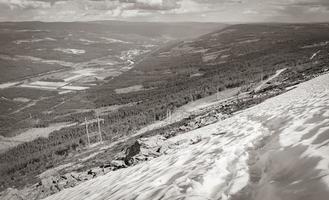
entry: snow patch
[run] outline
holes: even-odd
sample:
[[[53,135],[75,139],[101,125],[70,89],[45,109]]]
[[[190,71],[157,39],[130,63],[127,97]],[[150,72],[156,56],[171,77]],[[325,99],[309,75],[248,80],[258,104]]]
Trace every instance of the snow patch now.
[[[127,42],[122,40],[116,39],[105,37],[101,37],[101,39],[108,41],[106,42],[115,43],[126,43],[127,44],[131,42]]]
[[[318,51],[311,56],[310,59],[311,60],[321,52],[321,50]]]
[[[18,82],[6,82],[8,83],[4,83],[0,84],[0,89],[3,89],[11,87],[16,85],[20,83]]]
[[[58,51],[68,54],[72,54],[77,55],[85,54],[87,52],[84,50],[77,49],[61,48],[56,48],[53,50]]]
[[[308,48],[321,47],[325,46],[329,44],[329,41],[325,41],[323,42],[317,43],[309,45],[304,46],[302,47],[303,49]]]
[[[307,146],[307,150],[303,153],[302,157],[316,157],[321,159],[317,167],[324,175],[329,173],[329,147],[328,143],[329,119],[324,116],[329,108],[329,96],[328,92],[329,86],[329,76],[328,74],[299,85],[295,89],[270,99],[256,106],[245,110],[227,119],[169,139],[169,143],[178,144],[171,149],[170,153],[135,166],[109,173],[105,175],[83,183],[73,188],[64,190],[46,199],[50,200],[65,199],[69,200],[88,199],[107,199],[116,200],[123,199],[127,200],[134,199],[160,199],[164,200],[177,199],[229,199],[247,185],[249,180],[248,155],[249,150],[260,148],[256,144],[275,133],[279,134],[279,139],[282,149],[299,145]],[[201,137],[201,142],[194,144],[187,142],[192,138]],[[320,180],[329,185],[329,178],[322,176]],[[273,124],[267,124],[270,120]]]
[[[88,89],[88,87],[76,86],[65,86],[60,89],[71,90],[80,91]]]
[[[56,39],[48,37],[39,39],[23,40],[19,40],[13,41],[15,44],[19,45],[25,43],[34,43],[38,42],[51,41],[57,41]]]

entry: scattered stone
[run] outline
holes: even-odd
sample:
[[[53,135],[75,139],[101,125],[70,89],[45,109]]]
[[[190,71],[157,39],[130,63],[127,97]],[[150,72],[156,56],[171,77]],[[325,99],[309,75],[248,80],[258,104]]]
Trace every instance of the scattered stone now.
[[[185,138],[185,139],[180,140],[176,142],[175,143],[176,146],[180,146],[184,144],[188,144],[189,142],[189,140]]]
[[[212,133],[212,135],[216,136],[221,135],[225,135],[227,133],[225,132],[215,132],[217,133]]]
[[[115,159],[113,160],[125,160],[126,156],[125,151],[123,151],[115,155]]]
[[[163,136],[167,139],[173,137],[177,135],[177,131],[173,131],[175,130],[171,131],[167,133],[166,132]]]
[[[113,168],[113,170],[121,169],[122,168],[126,168],[127,167],[124,161],[122,160],[113,160],[112,162],[111,160],[111,165]]]
[[[95,176],[96,178],[96,173],[92,171],[94,170],[90,169],[87,173],[88,175],[92,175],[94,179]]]
[[[39,184],[41,188],[42,192],[48,195],[50,195],[58,192],[62,190],[63,188],[59,186],[58,182],[59,178],[55,176],[52,176],[44,178],[41,180],[41,184]]]
[[[202,140],[201,136],[197,136],[197,137],[190,140],[190,143],[191,145],[196,144],[202,141]]]

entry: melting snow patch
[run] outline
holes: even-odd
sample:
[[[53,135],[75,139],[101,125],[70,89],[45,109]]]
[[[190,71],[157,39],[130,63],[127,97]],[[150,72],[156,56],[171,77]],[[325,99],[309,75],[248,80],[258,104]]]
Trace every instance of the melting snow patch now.
[[[40,81],[36,81],[34,82],[33,82],[25,84],[20,85],[20,87],[34,88],[38,89],[55,90],[61,87],[62,87],[68,83],[62,82],[52,82]]]
[[[94,44],[98,42],[86,39],[85,39],[82,38],[78,40],[80,41],[87,45]]]
[[[14,98],[13,101],[19,102],[26,103],[30,101],[30,99],[22,97],[16,97],[18,98]]]
[[[259,148],[258,143],[274,133],[278,134],[282,149],[299,145],[308,147],[301,157],[316,157],[321,159],[316,168],[324,174],[329,174],[329,146],[328,125],[329,121],[325,114],[329,107],[328,83],[329,75],[324,75],[302,84],[295,89],[268,100],[254,107],[245,110],[227,119],[169,139],[172,144],[186,144],[173,147],[170,153],[132,167],[112,172],[81,184],[73,188],[64,190],[46,199],[50,200],[57,199],[77,200],[84,199],[107,199],[116,200],[123,199],[127,200],[134,199],[160,199],[164,200],[177,199],[229,199],[247,185],[249,180],[249,171],[248,166],[249,150]],[[192,145],[187,142],[184,142],[196,137],[202,138],[200,142]],[[320,176],[320,180],[329,185],[329,176]],[[269,126],[265,124],[270,120],[275,121]],[[221,132],[226,132],[226,134],[215,134]]]
[[[57,41],[56,39],[48,37],[40,39],[22,40],[17,40],[13,42],[18,45],[24,43],[33,43],[47,41]]]
[[[88,87],[76,86],[65,86],[60,89],[70,90],[74,90],[79,91],[88,89]]]
[[[71,90],[66,90],[62,91],[59,91],[58,94],[63,95],[61,94],[66,94],[72,92]]]
[[[111,43],[129,43],[131,42],[127,42],[122,40],[110,38],[105,37],[101,37],[101,39],[105,40]]]
[[[0,89],[3,89],[11,87],[16,85],[20,82],[7,82],[9,83],[4,83],[0,84]]]
[[[311,45],[307,45],[302,47],[303,49],[308,48],[320,47],[325,46],[329,44],[329,41],[325,41],[325,42],[316,43]]]
[[[80,55],[85,53],[86,52],[85,50],[75,49],[68,49],[60,48],[56,48],[53,50],[58,51],[68,54]]]
[[[317,54],[321,52],[321,50],[320,50],[318,51],[311,56],[310,59],[311,61],[315,56],[319,55]]]

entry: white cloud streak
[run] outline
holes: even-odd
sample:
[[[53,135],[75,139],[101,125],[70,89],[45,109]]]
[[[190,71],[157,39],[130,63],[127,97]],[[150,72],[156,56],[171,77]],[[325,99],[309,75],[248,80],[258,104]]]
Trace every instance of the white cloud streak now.
[[[306,21],[319,21],[322,19],[329,19],[329,0],[0,0],[0,20],[31,20],[54,21],[94,20],[117,19],[138,20],[149,21],[155,20],[172,21],[239,21],[243,22],[266,21],[300,21],[300,19]]]

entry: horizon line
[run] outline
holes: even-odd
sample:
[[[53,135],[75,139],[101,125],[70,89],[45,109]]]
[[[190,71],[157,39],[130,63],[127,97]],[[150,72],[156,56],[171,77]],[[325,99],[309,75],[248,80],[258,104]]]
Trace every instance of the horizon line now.
[[[224,24],[233,24],[231,25],[238,24],[314,24],[329,23],[329,21],[314,21],[309,22],[291,21],[286,21],[282,22],[278,21],[252,21],[248,22],[238,21],[161,21],[163,20],[155,21],[147,21],[131,20],[111,19],[105,19],[103,20],[85,20],[65,21],[52,21],[32,20],[10,20],[0,21],[0,23],[23,23],[29,22],[50,23],[73,23],[102,22],[110,21],[115,22],[119,22],[140,23],[169,23],[173,24],[178,23],[205,23]]]

